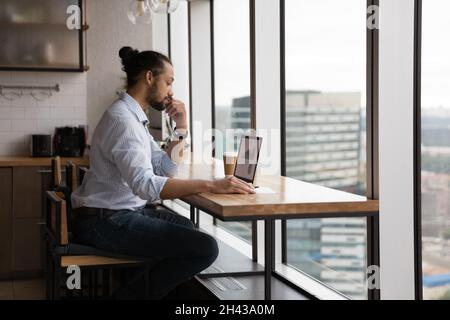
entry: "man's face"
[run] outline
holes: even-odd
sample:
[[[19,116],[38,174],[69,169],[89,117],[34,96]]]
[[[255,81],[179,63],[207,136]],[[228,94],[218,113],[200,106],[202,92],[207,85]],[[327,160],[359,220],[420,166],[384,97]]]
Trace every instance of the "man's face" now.
[[[147,99],[148,104],[157,111],[161,111],[165,110],[170,103],[173,95],[172,86],[174,79],[173,67],[169,63],[165,63],[164,72],[157,77],[153,77],[151,82],[150,89]]]

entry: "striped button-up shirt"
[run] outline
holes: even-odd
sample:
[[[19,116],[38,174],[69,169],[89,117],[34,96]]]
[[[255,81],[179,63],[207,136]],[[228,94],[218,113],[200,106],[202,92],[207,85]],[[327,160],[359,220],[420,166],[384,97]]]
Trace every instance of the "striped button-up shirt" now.
[[[177,165],[156,143],[147,128],[148,119],[145,113],[136,100],[124,92],[105,112],[95,130],[92,140],[90,152],[90,168],[85,176],[82,184],[72,195],[72,208],[85,207],[103,208],[116,210],[121,209],[129,209],[133,210],[144,206],[148,201],[153,202],[160,200],[160,193],[169,177],[175,175],[177,171]]]

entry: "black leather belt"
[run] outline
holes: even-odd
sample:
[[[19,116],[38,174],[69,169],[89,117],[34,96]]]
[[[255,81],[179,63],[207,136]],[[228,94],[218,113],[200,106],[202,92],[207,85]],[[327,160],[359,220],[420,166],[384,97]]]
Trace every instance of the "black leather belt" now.
[[[92,217],[100,215],[100,214],[105,215],[110,215],[118,211],[119,210],[113,210],[101,208],[84,207],[80,207],[80,208],[73,209],[73,215],[75,218],[79,217],[81,218]]]
[[[85,207],[80,207],[72,210],[73,214],[73,217],[87,218],[101,215],[104,216],[108,216],[113,214],[119,211],[124,211],[122,210],[118,210],[101,208]],[[148,204],[147,203],[146,208],[156,210],[160,207],[154,204]]]
[[[98,208],[82,207],[77,208],[73,209],[73,213],[76,215],[95,215],[100,213],[102,209]]]

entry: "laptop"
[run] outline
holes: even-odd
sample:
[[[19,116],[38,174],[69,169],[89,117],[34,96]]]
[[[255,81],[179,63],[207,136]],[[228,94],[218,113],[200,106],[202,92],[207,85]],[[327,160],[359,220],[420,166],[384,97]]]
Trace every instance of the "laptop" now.
[[[234,172],[234,176],[246,182],[253,184],[256,172],[262,141],[262,137],[250,136],[242,136],[241,139]]]

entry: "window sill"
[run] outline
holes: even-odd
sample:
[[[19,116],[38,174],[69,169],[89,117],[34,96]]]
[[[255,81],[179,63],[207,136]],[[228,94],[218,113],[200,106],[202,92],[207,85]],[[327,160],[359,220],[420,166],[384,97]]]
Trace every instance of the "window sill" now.
[[[287,265],[283,264],[277,264],[275,267],[275,271],[280,275],[298,287],[320,300],[349,300],[349,298],[334,290],[321,283],[315,279]]]

